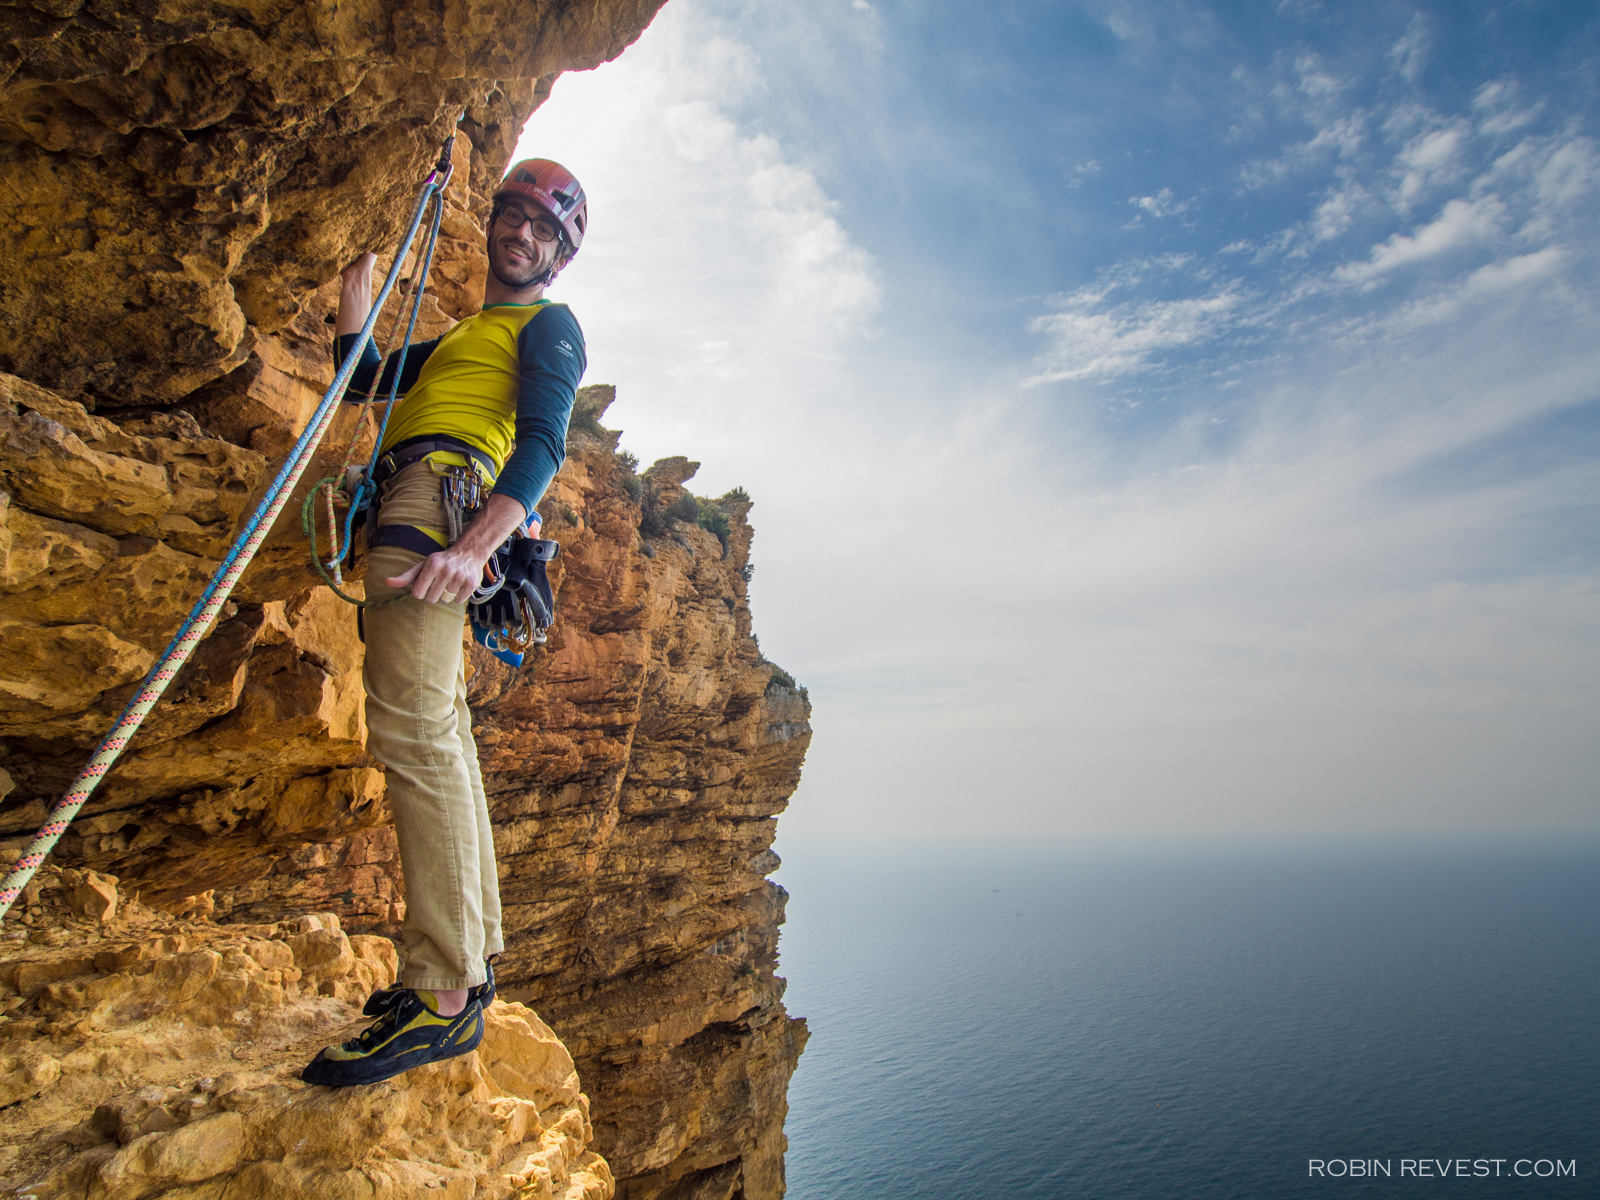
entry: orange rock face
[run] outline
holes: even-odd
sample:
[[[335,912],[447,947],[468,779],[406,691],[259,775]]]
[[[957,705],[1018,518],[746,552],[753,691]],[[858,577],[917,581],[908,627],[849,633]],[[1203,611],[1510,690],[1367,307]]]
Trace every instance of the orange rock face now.
[[[668,460],[636,482],[644,505],[631,499],[626,469],[610,452],[613,437],[579,422],[570,460],[553,490],[551,534],[563,540],[560,619],[532,683],[479,654],[471,689],[483,731],[480,753],[495,820],[508,928],[507,992],[535,1005],[566,1038],[595,1101],[596,1140],[629,1196],[781,1196],[784,1093],[805,1039],[804,1023],[787,1018],[774,968],[785,894],[764,878],[778,863],[770,850],[777,816],[795,787],[810,734],[808,701],[762,658],[751,634],[745,584],[751,535],[744,498],[712,502],[728,519],[727,546],[698,524],[659,515],[672,508],[690,471]],[[609,396],[594,388],[585,399],[598,409]]]
[[[684,499],[695,465],[680,457],[637,476],[600,423],[611,390],[584,390],[566,463],[544,504],[546,535],[559,539],[557,626],[526,669],[514,673],[473,647],[471,689],[508,913],[505,995],[535,1005],[573,1052],[593,1113],[569,1085],[507,1083],[513,1051],[438,1070],[433,1089],[319,1107],[283,1081],[394,965],[388,936],[404,917],[403,884],[379,766],[365,751],[357,620],[308,570],[296,496],[215,627],[105,782],[0,932],[0,1083],[28,1116],[7,1145],[48,1145],[62,1195],[207,1195],[214,1179],[249,1179],[248,1195],[369,1194],[604,1196],[616,1192],[635,1199],[781,1196],[784,1096],[805,1032],[785,1014],[774,966],[784,894],[769,882],[775,819],[795,787],[809,736],[809,702],[756,648],[746,594],[751,538],[748,498]],[[444,136],[463,112],[440,248],[420,331],[429,337],[478,307],[485,271],[481,221],[521,125],[561,70],[599,64],[637,36],[661,0],[361,0],[354,4],[29,0],[0,21],[0,731],[0,866],[14,859],[187,612],[333,374],[329,354],[337,269],[361,251],[391,246]],[[336,1118],[364,1132],[316,1142],[293,1176],[272,1133]],[[369,448],[374,425],[343,413],[307,482],[337,467],[345,442]],[[510,1009],[537,1046],[561,1048],[529,1011]],[[467,1145],[452,1131],[486,1112]]]
[[[42,1200],[95,1196],[105,1200],[234,1195],[263,1197],[348,1196],[610,1199],[615,1189],[606,1163],[591,1150],[592,1127],[572,1059],[556,1035],[526,1007],[497,1001],[487,1013],[485,1039],[475,1052],[374,1086],[339,1090],[305,1085],[297,1072],[319,1047],[359,1029],[359,1007],[369,992],[392,981],[398,960],[388,938],[346,934],[333,914],[309,914],[275,925],[217,925],[203,919],[174,918],[131,902],[120,916],[103,908],[119,882],[99,874],[44,868],[29,900],[54,918],[28,938],[0,940],[0,1100],[8,1115],[0,1141],[0,1180]]]
[[[662,0],[365,0],[336,4],[291,0],[36,0],[4,9],[5,54],[0,59],[0,170],[8,184],[0,195],[0,369],[116,404],[177,400],[244,363],[258,337],[292,323],[308,294],[362,248],[390,242],[406,217],[414,188],[457,118],[479,151],[477,190],[497,176],[526,118],[562,70],[595,66],[617,55],[647,24]]]

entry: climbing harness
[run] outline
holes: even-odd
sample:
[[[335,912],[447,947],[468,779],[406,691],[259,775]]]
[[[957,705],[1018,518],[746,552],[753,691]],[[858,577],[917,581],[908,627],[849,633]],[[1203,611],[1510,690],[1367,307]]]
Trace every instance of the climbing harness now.
[[[302,522],[315,572],[337,597],[361,609],[386,606],[404,598],[404,594],[382,600],[359,599],[343,591],[342,565],[353,551],[354,531],[380,499],[385,484],[403,469],[425,459],[440,477],[441,497],[446,517],[446,545],[455,543],[482,505],[495,473],[495,462],[479,448],[446,435],[428,435],[407,439],[384,451],[382,442],[398,400],[399,383],[418,315],[442,215],[442,200],[436,195],[429,235],[410,284],[410,313],[371,458],[365,468],[354,467],[356,449],[385,366],[376,367],[354,433],[338,472],[319,481],[302,504]],[[553,594],[545,567],[560,551],[556,542],[527,537],[526,528],[539,518],[536,511],[496,549],[485,566],[485,578],[467,604],[474,637],[501,661],[518,668],[531,646],[544,642],[553,617]],[[443,548],[429,533],[415,526],[392,524],[374,527],[368,534],[368,547],[395,546],[427,556]],[[326,563],[321,556],[316,526],[316,505],[320,496],[325,508],[330,544]],[[464,459],[465,465],[435,465],[433,458],[446,451]],[[348,505],[342,535],[335,504],[339,499]],[[396,313],[390,332],[391,345],[402,314]]]
[[[430,204],[435,204],[427,257],[431,261],[432,245],[436,238],[444,188],[449,183],[454,132],[446,140],[439,160],[423,182],[407,230],[360,333],[284,463],[224,557],[199,599],[81,772],[51,810],[47,820],[0,885],[0,918],[7,912],[202,639],[282,511],[331,424],[338,405],[378,321],[380,311],[399,278]],[[420,288],[415,288],[407,343],[420,305]]]
[[[559,543],[529,536],[528,529],[542,519],[536,509],[491,555],[485,564],[483,579],[467,601],[474,638],[500,660],[518,668],[532,646],[545,642],[553,619],[554,597],[545,566],[559,555]],[[443,450],[468,455],[471,466],[428,464],[438,474],[445,516],[447,544],[456,542],[487,498],[487,482],[493,478],[481,452],[449,437],[439,436],[401,444],[379,461],[378,489],[396,472]],[[393,522],[371,530],[368,547],[393,546],[426,556],[442,549],[437,539],[424,528]]]
[[[545,566],[559,554],[558,542],[530,537],[526,529],[542,519],[536,510],[491,555],[484,568],[484,578],[467,602],[474,638],[508,666],[520,667],[531,646],[545,642],[553,619],[554,597]],[[357,487],[369,487],[376,499],[393,476],[417,462],[426,461],[439,478],[446,525],[443,531],[447,546],[458,540],[486,499],[493,476],[493,461],[478,448],[442,434],[408,439],[375,458]],[[342,599],[362,609],[385,606],[404,598],[404,594],[376,602],[345,595],[335,576],[343,553],[336,550],[329,565],[320,560],[313,504],[315,491],[302,507],[302,521],[310,543],[312,563],[327,586]],[[417,526],[393,523],[368,529],[367,547],[393,546],[426,556],[443,548],[432,534]],[[443,451],[465,458],[469,465],[444,465],[431,461]],[[337,528],[330,504],[329,526]],[[331,475],[320,487],[339,477]]]

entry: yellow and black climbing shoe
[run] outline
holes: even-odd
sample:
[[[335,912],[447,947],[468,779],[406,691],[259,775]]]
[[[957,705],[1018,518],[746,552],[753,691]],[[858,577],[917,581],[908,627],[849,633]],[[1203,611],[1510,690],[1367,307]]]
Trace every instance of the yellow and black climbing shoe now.
[[[378,1017],[390,1010],[410,990],[398,982],[373,992],[366,1001],[363,1010],[363,1016]],[[468,989],[467,1004],[478,1002],[485,1011],[494,1000],[496,993],[494,966],[502,956],[496,953],[485,960],[486,983]]]
[[[302,1072],[303,1081],[332,1087],[376,1083],[418,1066],[470,1053],[482,1040],[484,1025],[481,1005],[470,1000],[461,1013],[450,1018],[438,1015],[434,993],[424,990],[404,990],[378,1020],[354,1039],[324,1049]]]

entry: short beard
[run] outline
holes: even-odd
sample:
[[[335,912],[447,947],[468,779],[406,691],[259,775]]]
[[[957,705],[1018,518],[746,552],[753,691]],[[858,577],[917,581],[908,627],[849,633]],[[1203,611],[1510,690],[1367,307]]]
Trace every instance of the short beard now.
[[[550,268],[540,273],[534,264],[529,264],[525,269],[530,272],[529,277],[523,280],[512,278],[502,271],[499,260],[505,260],[505,250],[496,243],[490,243],[488,257],[490,270],[501,284],[518,291],[531,287],[547,283],[551,273]]]

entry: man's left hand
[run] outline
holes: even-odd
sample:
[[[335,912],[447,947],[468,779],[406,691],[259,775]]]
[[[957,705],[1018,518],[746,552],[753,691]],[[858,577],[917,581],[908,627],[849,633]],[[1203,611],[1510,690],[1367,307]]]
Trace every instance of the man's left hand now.
[[[519,502],[501,494],[491,494],[468,528],[454,544],[430,555],[400,575],[385,580],[391,587],[402,588],[409,586],[414,597],[425,602],[459,603],[467,600],[482,582],[483,569],[489,558],[511,532],[526,520],[528,514]]]
[[[415,598],[425,602],[457,603],[466,601],[481,583],[486,556],[480,557],[457,544],[430,555],[400,575],[386,580],[390,587],[401,588],[409,586]]]

